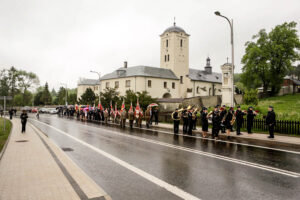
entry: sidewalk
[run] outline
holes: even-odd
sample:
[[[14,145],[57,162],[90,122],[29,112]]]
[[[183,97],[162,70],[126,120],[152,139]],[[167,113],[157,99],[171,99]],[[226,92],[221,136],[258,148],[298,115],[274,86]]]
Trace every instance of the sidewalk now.
[[[29,123],[27,125],[25,134],[21,134],[21,124],[19,119],[13,119],[12,121],[13,125],[11,135],[7,147],[1,160],[0,161],[0,199],[11,200],[30,200],[36,199],[45,200],[52,200],[56,199],[63,200],[90,199],[99,200],[112,199],[71,160],[67,157],[65,153],[41,132]]]
[[[236,132],[231,132],[230,136],[233,138],[241,140],[263,141],[265,142],[272,143],[276,144],[276,143],[280,144],[295,145],[300,146],[300,137],[287,136],[279,135],[275,135],[275,138],[273,139],[266,138],[268,137],[268,134],[257,133],[249,134],[246,132],[240,132],[244,135],[236,135]],[[158,125],[154,125],[151,127],[156,127],[170,130],[171,128],[173,132],[173,124],[159,123]],[[201,134],[202,132],[201,126],[200,128],[198,125],[197,130],[194,130],[193,133]],[[226,134],[219,134],[219,137],[222,139],[226,139]],[[208,135],[211,135],[211,129],[209,129],[209,131]],[[182,131],[182,125],[180,125],[180,131]]]

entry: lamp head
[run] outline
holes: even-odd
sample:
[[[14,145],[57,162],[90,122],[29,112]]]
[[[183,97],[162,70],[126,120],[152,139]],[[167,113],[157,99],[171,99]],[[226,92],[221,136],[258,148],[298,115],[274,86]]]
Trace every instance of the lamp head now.
[[[215,11],[215,15],[220,16],[221,15],[219,11]]]

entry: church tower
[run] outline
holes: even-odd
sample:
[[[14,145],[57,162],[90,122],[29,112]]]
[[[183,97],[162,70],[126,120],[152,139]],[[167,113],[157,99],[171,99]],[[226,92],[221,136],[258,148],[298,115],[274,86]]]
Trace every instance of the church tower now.
[[[181,27],[176,26],[175,21],[172,27],[167,28],[160,36],[161,42],[160,68],[171,69],[180,80],[179,87],[180,91],[179,91],[182,97],[186,97],[186,92],[189,79],[188,77],[189,73],[189,37],[190,35],[185,32]]]

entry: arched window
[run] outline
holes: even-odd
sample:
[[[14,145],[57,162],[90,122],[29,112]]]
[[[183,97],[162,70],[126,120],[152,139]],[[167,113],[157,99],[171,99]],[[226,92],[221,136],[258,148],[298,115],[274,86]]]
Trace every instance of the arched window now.
[[[184,46],[183,45],[183,40],[181,38],[180,43],[180,47]]]
[[[166,40],[166,47],[168,47],[168,40]]]
[[[167,57],[168,58],[168,62],[170,57],[169,55],[169,53]]]

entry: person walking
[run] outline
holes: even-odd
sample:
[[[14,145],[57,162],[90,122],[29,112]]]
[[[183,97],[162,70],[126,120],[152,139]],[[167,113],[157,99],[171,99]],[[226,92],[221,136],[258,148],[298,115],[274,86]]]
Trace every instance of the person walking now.
[[[22,131],[20,132],[25,133],[26,129],[26,125],[28,116],[25,110],[23,110],[21,115],[20,115],[22,127]]]
[[[194,121],[193,120],[193,112],[192,114],[193,110],[191,109],[189,110],[188,111],[188,135],[192,135]]]
[[[203,107],[201,114],[202,128],[202,137],[206,138],[207,137],[208,127],[208,111],[206,107]]]
[[[179,130],[180,119],[180,115],[177,108],[176,108],[174,112],[173,112],[171,116],[173,120],[174,130],[174,134],[178,134]]]
[[[253,110],[253,108],[254,107],[250,106],[247,111],[247,130],[248,134],[252,134],[253,121],[255,116],[256,116],[256,114]]]
[[[151,120],[151,107],[148,107],[146,111],[145,110],[145,115],[146,127],[149,128],[150,128]]]
[[[159,115],[158,111],[159,113],[158,108],[157,106],[153,111],[153,113],[155,120],[155,125],[158,125],[158,113]]]
[[[237,127],[236,132],[237,135],[242,135],[240,131],[241,128],[244,121],[244,118],[243,118],[245,114],[241,109],[241,108],[242,107],[238,106],[235,114],[236,118],[236,123]]]
[[[12,120],[13,113],[13,109],[10,109],[9,112],[10,120]]]
[[[39,119],[39,110],[37,108],[36,118]]]
[[[276,124],[276,115],[274,111],[273,106],[269,106],[268,111],[268,113],[266,119],[266,123],[268,127],[269,131],[269,132],[270,136],[269,134],[268,138],[274,138],[274,128]]]

